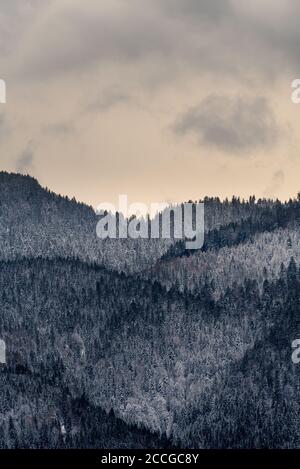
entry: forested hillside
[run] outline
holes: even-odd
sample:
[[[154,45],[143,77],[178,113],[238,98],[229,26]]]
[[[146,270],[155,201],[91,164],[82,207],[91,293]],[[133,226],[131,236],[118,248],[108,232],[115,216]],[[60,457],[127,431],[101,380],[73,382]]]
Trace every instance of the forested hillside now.
[[[93,208],[86,205],[55,194],[47,189],[42,188],[34,178],[17,174],[0,172],[0,259],[13,259],[21,256],[32,257],[40,256],[50,258],[58,256],[68,258],[75,257],[88,262],[95,262],[117,271],[131,272],[144,270],[149,268],[164,255],[168,256],[175,240],[151,239],[120,239],[116,240],[112,239],[100,240],[96,234],[96,226],[99,218]],[[258,231],[262,220],[269,219],[265,215],[266,210],[270,211],[275,203],[271,201],[263,200],[256,203],[253,197],[245,202],[235,198],[230,201],[221,202],[218,198],[205,198],[205,230],[212,233],[208,236],[214,237],[221,227],[231,227],[231,231],[236,231],[233,224],[255,217]],[[278,209],[284,210],[284,206],[278,202]],[[181,251],[182,243],[178,243]],[[176,243],[175,252],[179,247]],[[229,238],[226,234],[222,237]]]
[[[41,187],[36,180],[28,176],[0,172],[0,259],[12,259],[20,256],[33,257],[41,256],[49,258],[60,256],[66,258],[78,258],[84,261],[95,262],[118,271],[132,271],[147,268],[168,249],[171,241],[155,240],[145,240],[115,239],[100,240],[96,234],[96,227],[98,219],[93,208],[86,205],[55,194]]]
[[[189,446],[243,446],[240,426],[245,433],[251,425],[257,431],[248,435],[250,445],[263,446],[265,439],[271,444],[271,429],[265,413],[270,413],[274,432],[281,432],[280,422],[285,416],[281,412],[293,413],[298,399],[298,375],[291,361],[290,341],[297,336],[297,311],[300,293],[299,272],[293,259],[287,269],[282,269],[280,280],[272,284],[265,282],[261,297],[256,282],[247,282],[241,287],[230,290],[217,301],[213,301],[208,284],[197,295],[183,294],[173,289],[168,292],[157,283],[151,284],[74,261],[37,259],[2,263],[0,278],[2,295],[0,308],[3,313],[0,330],[7,343],[7,366],[11,373],[22,373],[31,377],[42,376],[42,381],[60,389],[67,388],[72,399],[85,398],[89,405],[103,408],[108,412],[111,408],[128,423],[136,423]],[[251,418],[250,408],[256,404],[261,392],[265,395],[265,401],[260,401],[261,426],[256,429],[256,417]],[[238,400],[238,406],[233,401],[230,429],[227,421],[229,409],[227,399]],[[284,401],[287,409],[281,410],[287,388],[293,399],[289,402]],[[211,426],[212,435],[206,433],[209,420],[217,421]],[[298,434],[292,428],[293,439]],[[9,283],[10,289],[3,288]]]
[[[149,271],[143,273],[144,277],[158,280],[169,289],[173,286],[182,292],[186,289],[192,292],[198,292],[207,282],[213,291],[213,295],[218,297],[226,292],[227,288],[231,288],[235,285],[243,285],[246,280],[256,280],[261,290],[264,280],[272,280],[279,277],[282,267],[288,265],[292,256],[299,264],[300,260],[300,228],[294,225],[285,229],[277,229],[271,232],[260,233],[248,240],[231,247],[212,248],[206,251],[198,251],[194,254],[189,256],[176,256],[160,261]]]
[[[84,396],[73,398],[67,388],[60,388],[59,378],[54,382],[48,382],[48,378],[43,375],[41,371],[33,373],[25,367],[14,370],[2,366],[0,373],[1,394],[0,409],[1,424],[0,435],[0,449],[9,449],[80,448],[167,448],[170,444],[166,438],[162,438],[148,431],[144,428],[126,424],[123,420],[115,417],[113,410],[108,413],[99,407],[91,405]]]
[[[158,447],[175,446],[196,448],[259,447],[300,447],[300,433],[297,423],[300,398],[300,372],[292,360],[292,341],[300,337],[299,199],[283,203],[268,200],[228,201],[205,199],[205,243],[202,251],[186,252],[183,244],[175,241],[119,240],[99,241],[95,232],[97,218],[92,208],[43,190],[33,178],[1,173],[0,181],[0,339],[5,340],[7,364],[1,365],[0,447]]]

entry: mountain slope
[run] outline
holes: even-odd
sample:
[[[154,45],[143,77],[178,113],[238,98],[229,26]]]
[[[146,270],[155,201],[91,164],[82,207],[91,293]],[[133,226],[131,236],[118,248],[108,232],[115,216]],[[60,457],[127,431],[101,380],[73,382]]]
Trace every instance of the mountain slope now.
[[[35,374],[25,367],[14,373],[7,365],[0,368],[0,384],[1,388],[0,407],[0,449],[23,448],[144,448],[159,448],[166,447],[170,444],[167,440],[152,433],[143,428],[128,424],[116,417],[112,410],[108,414],[98,406],[91,405],[84,396],[73,398],[67,388],[61,389],[58,383],[49,384],[42,374]]]
[[[276,305],[285,290],[284,286],[265,287],[262,298],[255,282],[245,282],[245,286],[232,289],[217,301],[213,300],[207,284],[198,295],[182,294],[173,289],[168,292],[158,284],[138,280],[134,277],[109,272],[102,268],[65,260],[24,259],[20,261],[2,262],[0,266],[0,308],[3,313],[0,323],[0,332],[7,344],[7,359],[11,373],[26,369],[35,375],[40,373],[49,384],[68,390],[74,400],[84,395],[89,405],[104,408],[108,411],[112,407],[126,422],[145,426],[152,431],[164,433],[175,442],[186,439],[186,445],[203,443],[185,435],[196,417],[191,413],[187,421],[183,417],[189,408],[197,406],[203,419],[209,411],[202,407],[203,396],[218,396],[215,386],[224,387],[228,380],[227,369],[235,370],[231,378],[239,380],[240,370],[233,365],[240,362],[257,343],[264,341],[276,323],[281,325],[289,304],[286,299],[279,311]],[[292,291],[299,296],[299,274],[296,269],[297,281]],[[260,372],[257,377],[259,386],[263,383],[264,375]],[[290,270],[281,272],[283,283]],[[276,288],[280,293],[274,294]]]
[[[116,240],[112,239],[100,240],[96,234],[96,226],[99,219],[93,209],[86,205],[55,194],[41,187],[33,177],[0,172],[0,259],[14,259],[20,257],[36,257],[41,256],[51,258],[57,257],[78,258],[84,261],[97,263],[118,271],[124,270],[129,271],[139,270],[148,267],[168,249],[170,242],[162,240]]]
[[[300,383],[291,361],[291,343],[299,333],[300,288],[299,255],[299,200],[285,204],[269,201],[234,201],[221,203],[218,199],[206,199],[207,209],[206,236],[213,244],[190,256],[167,252],[168,243],[129,240],[100,242],[95,236],[96,217],[92,209],[43,190],[33,178],[1,173],[0,178],[0,336],[7,344],[7,363],[1,375],[3,393],[0,405],[0,419],[3,423],[0,438],[4,447],[92,446],[93,433],[98,437],[93,443],[102,446],[144,446],[147,439],[153,447],[169,445],[163,434],[175,444],[187,447],[300,447],[300,437],[293,414],[298,408]],[[267,206],[270,216],[261,233],[260,219]]]
[[[239,244],[235,246],[211,249],[206,251],[199,251],[193,255],[164,259],[156,263],[155,267],[142,273],[141,277],[158,281],[168,289],[174,287],[181,291],[187,290],[194,293],[200,290],[207,283],[211,284],[216,297],[225,294],[226,290],[236,285],[243,285],[246,280],[256,280],[261,288],[265,280],[272,280],[279,277],[282,265],[287,266],[292,256],[300,265],[300,227],[294,224],[291,227],[258,234],[248,241]]]
[[[140,239],[115,239],[100,240],[96,235],[96,227],[98,220],[93,208],[53,193],[41,187],[36,180],[29,176],[23,176],[19,174],[0,172],[0,259],[15,259],[19,257],[53,257],[77,258],[83,261],[94,262],[114,270],[129,272],[138,272],[149,268],[165,254],[170,255],[170,246],[174,245],[174,240],[152,239],[148,240]],[[217,198],[205,198],[205,222],[206,240],[215,238],[221,226],[230,233],[232,229],[232,224],[238,224],[243,220],[246,225],[249,218],[256,220],[256,230],[260,229],[258,221],[268,210],[272,212],[272,207],[276,206],[278,211],[285,208],[280,203],[264,200],[255,203],[253,198],[245,202],[235,198],[230,202],[226,201],[222,202]]]

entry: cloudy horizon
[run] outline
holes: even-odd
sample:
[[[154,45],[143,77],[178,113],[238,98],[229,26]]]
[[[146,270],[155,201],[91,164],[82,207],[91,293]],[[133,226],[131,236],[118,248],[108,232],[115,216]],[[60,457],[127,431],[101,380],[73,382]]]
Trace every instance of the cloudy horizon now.
[[[29,174],[54,191],[95,206],[104,201],[115,202],[120,194],[126,193],[131,200],[147,203],[164,201],[174,202],[211,196],[248,198],[252,193],[259,197],[277,197],[284,200],[296,195],[300,188],[297,176],[300,169],[299,143],[300,107],[291,102],[291,82],[300,76],[300,59],[298,53],[300,4],[294,0],[253,0],[250,4],[244,0],[133,0],[81,1],[77,0],[0,0],[0,79],[5,80],[7,88],[7,104],[0,104],[0,133],[1,169]]]

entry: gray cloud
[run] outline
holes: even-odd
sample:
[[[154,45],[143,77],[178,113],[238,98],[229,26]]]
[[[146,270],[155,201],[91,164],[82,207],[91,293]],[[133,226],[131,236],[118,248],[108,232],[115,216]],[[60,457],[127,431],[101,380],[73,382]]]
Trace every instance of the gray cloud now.
[[[1,77],[7,81],[10,99],[7,106],[3,107],[4,121],[0,121],[1,162],[3,166],[31,172],[57,190],[76,195],[97,205],[100,190],[112,198],[117,190],[136,187],[131,181],[138,178],[141,197],[156,198],[149,184],[152,179],[174,200],[198,195],[199,189],[199,169],[203,171],[201,190],[210,194],[214,191],[224,196],[233,191],[244,195],[250,186],[261,195],[268,185],[271,191],[273,173],[282,166],[281,145],[269,149],[281,136],[278,126],[288,122],[294,133],[285,150],[285,157],[290,159],[284,176],[290,179],[281,192],[295,191],[299,160],[292,157],[297,150],[299,133],[296,107],[290,104],[290,81],[300,74],[300,57],[298,53],[300,4],[299,0],[129,0],[0,0],[0,37]],[[218,149],[216,158],[197,159],[199,148],[189,142],[190,137],[206,149]],[[229,98],[230,94],[249,96],[266,95],[276,110],[277,123],[267,100]],[[181,137],[166,138],[162,132],[168,122],[173,122],[182,110],[173,128]],[[193,171],[188,181],[182,181],[182,164]],[[231,153],[246,156],[239,162],[227,156]],[[220,97],[206,101],[200,101],[211,93],[218,93]],[[172,162],[174,168],[172,180],[165,177]],[[28,145],[30,141],[39,142],[40,152]],[[274,176],[274,186],[280,183],[280,176]],[[246,159],[250,154],[257,155],[252,161]],[[222,170],[225,161],[227,172]]]
[[[0,135],[1,133],[5,127],[6,122],[5,117],[3,113],[0,113]]]
[[[207,20],[211,20],[216,21],[228,16],[233,10],[230,0],[215,1],[211,0],[184,0],[186,1],[178,0],[155,0],[168,15],[174,15],[178,17],[183,17],[187,16],[196,20],[199,21],[199,18]]]
[[[43,129],[43,133],[55,136],[62,137],[71,134],[75,132],[75,127],[73,123],[71,122],[59,122],[51,124],[50,124],[44,127]]]
[[[6,115],[4,112],[0,112],[0,135],[1,139],[3,137],[8,138],[11,134],[12,130],[11,125],[8,120]]]
[[[53,0],[42,1],[40,0],[0,0],[0,47],[1,59],[5,58],[5,56],[14,52],[22,40],[23,35],[27,29],[31,27],[36,15],[42,11],[46,7],[50,5]]]
[[[285,181],[285,175],[283,171],[282,170],[279,170],[275,171],[269,184],[264,192],[264,196],[266,197],[275,198]]]
[[[246,3],[235,0],[141,0],[100,2],[95,0],[84,2],[80,0],[62,0],[55,2],[47,0],[42,11],[48,6],[48,14],[38,15],[28,35],[24,34],[20,49],[19,66],[19,77],[44,78],[71,71],[84,70],[96,64],[103,65],[111,63],[121,68],[125,65],[133,63],[143,65],[147,62],[155,66],[156,70],[168,68],[170,78],[174,78],[174,70],[187,73],[193,68],[201,69],[202,73],[215,72],[216,69],[235,77],[239,74],[247,75],[250,71],[273,77],[280,76],[288,70],[292,73],[300,66],[298,47],[300,40],[300,29],[298,25],[300,6],[298,0],[288,0],[277,2],[266,0],[255,0]],[[22,13],[26,18],[29,16],[23,5]],[[34,1],[35,11],[39,10]],[[149,66],[148,72],[154,68]]]
[[[225,96],[210,95],[201,102],[199,106],[194,107],[190,109],[178,118],[173,127],[173,131],[178,135],[184,136],[190,134],[196,136],[197,140],[200,144],[216,148],[221,151],[237,153],[242,153],[262,147],[271,146],[277,141],[280,132],[271,108],[265,98],[260,97],[248,99],[240,97],[236,98]]]
[[[116,105],[129,103],[132,99],[130,94],[126,93],[119,89],[114,87],[110,87],[110,88],[103,91],[102,95],[89,104],[87,108],[88,111],[95,111],[104,112],[109,110]]]
[[[160,17],[146,1],[118,2],[114,1],[104,4],[94,0],[89,0],[88,4],[78,0],[69,1],[62,0],[49,9],[49,13],[42,23],[37,23],[30,35],[30,40],[25,41],[23,52],[25,59],[21,63],[20,71],[24,77],[43,78],[70,71],[79,71],[98,63],[117,62],[121,66],[129,62],[145,58],[150,54],[160,55],[168,50],[172,44],[173,36],[162,24]],[[39,37],[39,47],[32,39],[32,35]]]
[[[16,171],[22,173],[27,171],[31,169],[33,165],[33,163],[34,155],[30,145],[28,145],[28,146],[21,154],[18,158],[16,164]]]

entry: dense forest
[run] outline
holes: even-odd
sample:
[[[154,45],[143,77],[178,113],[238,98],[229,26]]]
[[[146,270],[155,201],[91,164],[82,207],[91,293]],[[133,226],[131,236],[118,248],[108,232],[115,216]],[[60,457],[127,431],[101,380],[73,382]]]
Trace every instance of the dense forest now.
[[[300,446],[300,431],[297,424],[300,399],[300,367],[292,362],[292,341],[300,337],[300,235],[300,199],[296,198],[285,203],[269,200],[205,199],[205,243],[201,251],[187,252],[183,243],[176,240],[98,240],[95,229],[98,218],[92,208],[44,190],[32,177],[0,173],[0,338],[6,342],[6,364],[0,365],[0,448],[78,447],[127,448],[169,447],[212,448],[295,448]]]

